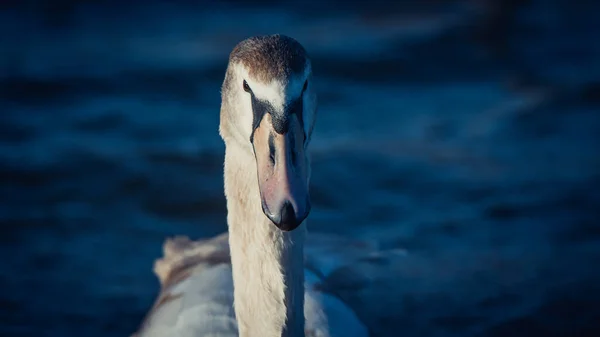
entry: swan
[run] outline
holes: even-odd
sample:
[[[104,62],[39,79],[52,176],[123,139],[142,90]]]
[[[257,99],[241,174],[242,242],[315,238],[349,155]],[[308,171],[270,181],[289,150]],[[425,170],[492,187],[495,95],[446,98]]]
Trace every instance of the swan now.
[[[222,86],[219,133],[225,144],[224,187],[227,204],[228,232],[210,239],[194,241],[182,236],[167,239],[163,246],[164,256],[155,262],[154,271],[160,282],[161,290],[134,337],[162,336],[209,336],[274,337],[333,336],[356,337],[369,336],[369,329],[357,313],[357,300],[354,308],[335,292],[335,283],[354,277],[370,277],[363,265],[383,257],[375,242],[322,234],[307,234],[306,218],[310,212],[309,182],[311,170],[308,148],[313,131],[317,109],[317,99],[313,83],[311,61],[303,46],[293,38],[282,35],[252,37],[242,41],[232,50]],[[362,262],[363,268],[350,268]]]

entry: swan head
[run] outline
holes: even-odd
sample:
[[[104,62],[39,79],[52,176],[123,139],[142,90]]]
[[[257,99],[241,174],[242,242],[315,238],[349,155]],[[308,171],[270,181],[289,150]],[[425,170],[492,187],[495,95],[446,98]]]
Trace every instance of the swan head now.
[[[222,103],[220,127],[220,133],[227,146],[236,145],[254,158],[263,213],[276,226],[284,231],[291,231],[298,227],[309,214],[311,207],[308,190],[310,167],[307,149],[313,130],[316,112],[316,95],[313,88],[311,62],[305,50],[300,43],[290,37],[278,35],[249,38],[239,43],[230,54],[229,63],[222,89]]]

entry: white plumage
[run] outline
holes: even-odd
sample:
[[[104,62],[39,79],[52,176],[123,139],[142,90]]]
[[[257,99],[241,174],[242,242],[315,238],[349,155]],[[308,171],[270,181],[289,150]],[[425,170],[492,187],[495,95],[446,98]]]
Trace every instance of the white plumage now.
[[[155,271],[161,282],[162,290],[136,337],[173,336],[188,337],[207,336],[232,337],[238,335],[233,306],[233,286],[226,233],[210,240],[194,241],[181,237],[167,240],[164,247],[164,257],[156,262]],[[331,336],[363,337],[368,336],[367,329],[352,310],[337,296],[326,291],[325,280],[335,271],[359,261],[374,256],[372,252],[377,250],[374,243],[363,241],[354,241],[334,236],[320,234],[308,237],[305,251],[308,261],[305,270],[305,298],[306,336],[322,337]]]
[[[370,276],[352,267],[366,261],[380,261],[384,259],[375,243],[307,233],[303,212],[309,210],[308,183],[310,176],[310,161],[306,152],[313,129],[317,108],[316,95],[313,88],[310,60],[301,45],[291,38],[277,35],[249,39],[238,44],[231,54],[222,92],[220,133],[226,145],[224,172],[229,232],[208,240],[192,241],[185,237],[170,238],[164,245],[164,257],[156,261],[154,269],[161,283],[161,293],[135,336],[140,337],[158,336],[187,337],[197,336],[288,337],[314,336],[323,337],[368,337],[368,331],[357,315],[335,291],[336,286],[352,279],[368,280]]]

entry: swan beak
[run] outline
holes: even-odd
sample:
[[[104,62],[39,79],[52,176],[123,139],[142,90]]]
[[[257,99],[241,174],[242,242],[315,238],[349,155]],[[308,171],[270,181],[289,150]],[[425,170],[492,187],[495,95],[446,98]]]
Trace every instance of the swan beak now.
[[[311,207],[309,198],[307,160],[304,149],[304,135],[302,127],[295,116],[290,118],[288,130],[282,134],[277,133],[273,127],[270,114],[265,114],[261,122],[254,132],[254,137],[252,142],[257,163],[258,179],[263,212],[278,228],[284,231],[290,231],[296,229],[308,215]]]

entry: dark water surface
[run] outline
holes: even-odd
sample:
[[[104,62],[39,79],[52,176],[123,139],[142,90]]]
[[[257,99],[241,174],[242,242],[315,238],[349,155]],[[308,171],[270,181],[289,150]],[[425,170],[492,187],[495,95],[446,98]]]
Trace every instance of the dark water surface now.
[[[252,35],[279,32],[298,38],[312,56],[321,106],[312,148],[313,164],[311,231],[343,233],[348,236],[379,239],[385,247],[405,249],[416,272],[421,263],[439,271],[412,283],[410,273],[398,274],[396,287],[406,287],[408,294],[393,319],[373,330],[387,336],[600,336],[600,159],[597,148],[600,138],[600,25],[594,17],[600,8],[591,2],[568,6],[553,0],[544,6],[534,1],[520,9],[516,22],[508,31],[509,57],[497,58],[477,40],[478,9],[440,0],[427,5],[396,5],[389,9],[375,1],[368,8],[338,3],[255,8],[203,2],[193,6],[153,2],[138,6],[74,5],[71,15],[50,15],[51,10],[18,10],[6,5],[0,17],[0,255],[0,336],[129,336],[137,327],[159,288],[151,267],[166,236],[184,234],[197,239],[226,231],[222,176],[223,146],[217,131],[221,83],[229,51],[239,40]]]

